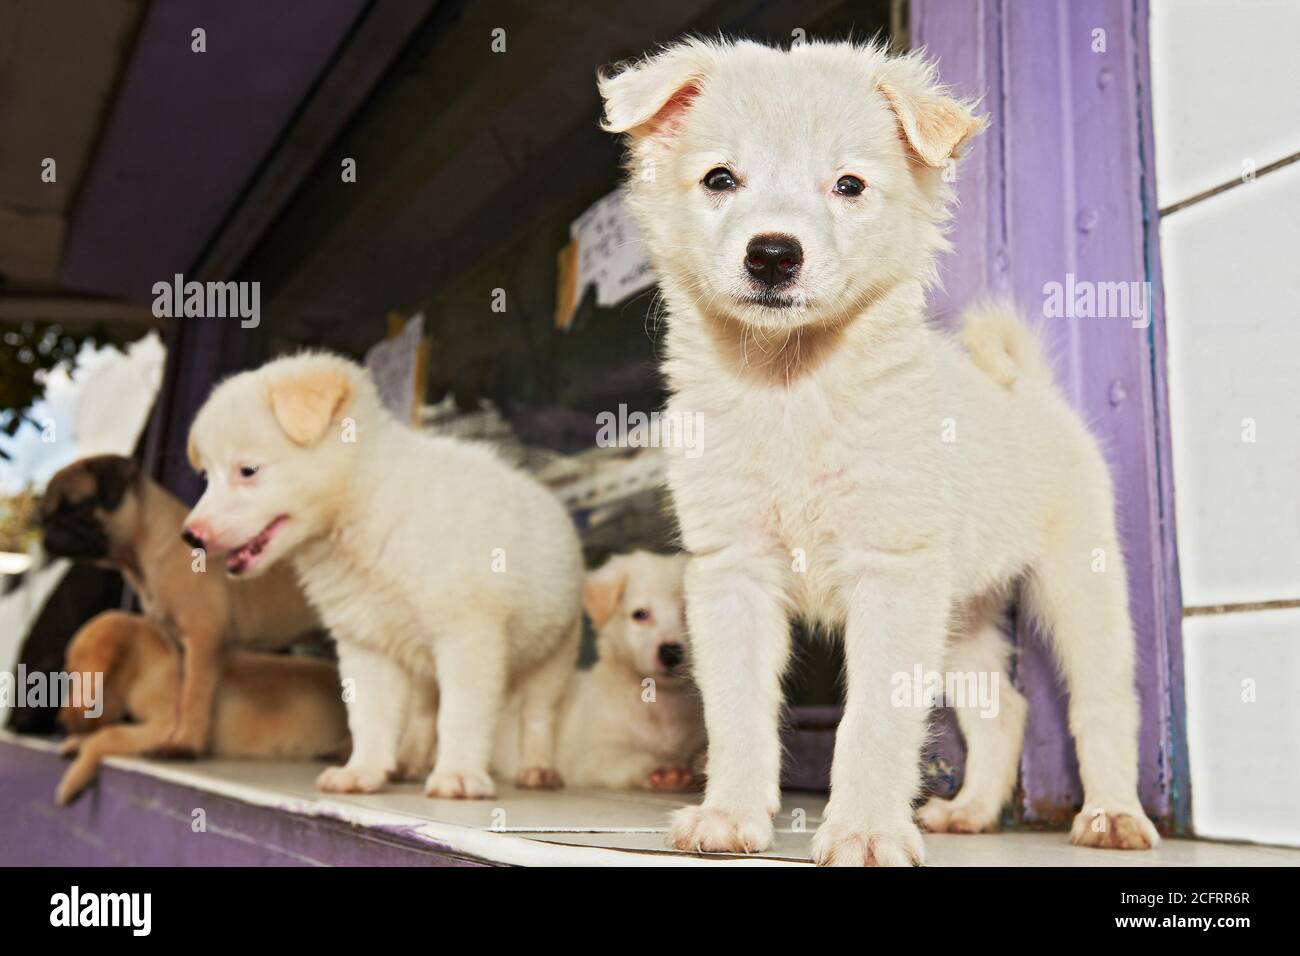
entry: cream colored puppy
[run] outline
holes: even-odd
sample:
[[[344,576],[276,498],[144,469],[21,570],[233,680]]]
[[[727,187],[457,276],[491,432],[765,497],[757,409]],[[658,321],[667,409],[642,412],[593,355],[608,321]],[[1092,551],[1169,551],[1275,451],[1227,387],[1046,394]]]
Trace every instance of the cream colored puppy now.
[[[1071,838],[1078,844],[1149,847],[1158,839],[1138,800],[1134,643],[1108,469],[1095,441],[1053,383],[1051,368],[1029,333],[1012,318],[996,314],[967,333],[983,364],[925,322],[925,289],[934,280],[952,196],[943,171],[983,122],[936,84],[933,68],[916,55],[895,59],[868,45],[806,43],[785,51],[754,44],[689,40],[600,80],[607,129],[628,138],[631,200],[650,249],[669,315],[666,366],[673,414],[702,416],[704,448],[671,458],[670,482],[687,549],[686,600],[709,737],[708,784],[704,803],[676,815],[671,840],[678,848],[730,852],[768,847],[779,798],[781,677],[788,663],[790,613],[843,628],[848,691],[834,755],[830,802],[812,849],[820,864],[908,865],[923,862],[923,841],[910,807],[919,785],[918,755],[926,733],[926,709],[892,705],[895,679],[917,668],[996,671],[1004,695],[997,720],[959,711],[971,765],[961,794],[925,810],[930,826],[991,827],[1013,784],[1025,707],[1005,674],[1006,648],[994,625],[1009,588],[1023,579],[1027,603],[1048,627],[1067,682],[1085,799]]]
[[[584,605],[597,631],[598,660],[590,669],[579,671],[562,706],[556,766],[568,785],[617,789],[685,790],[696,780],[693,765],[705,746],[703,714],[698,692],[689,677],[690,658],[683,599],[684,555],[663,556],[641,551],[614,557],[586,577]],[[496,770],[511,777],[517,764],[518,724],[507,720],[498,736]]]
[[[532,479],[500,462],[487,448],[413,432],[386,412],[366,371],[352,362],[325,354],[303,354],[234,376],[216,388],[194,420],[189,447],[190,461],[207,475],[207,487],[184,529],[212,552],[226,554],[227,573],[246,576],[262,572],[281,559],[291,560],[306,594],[337,641],[354,751],[345,766],[326,770],[317,783],[324,790],[371,792],[429,762],[435,712],[437,749],[425,792],[434,797],[488,797],[495,791],[489,772],[493,736],[508,695],[518,697],[521,725],[520,785],[548,787],[560,784],[553,764],[556,709],[573,671],[580,636],[582,559],[573,525],[559,501]]]

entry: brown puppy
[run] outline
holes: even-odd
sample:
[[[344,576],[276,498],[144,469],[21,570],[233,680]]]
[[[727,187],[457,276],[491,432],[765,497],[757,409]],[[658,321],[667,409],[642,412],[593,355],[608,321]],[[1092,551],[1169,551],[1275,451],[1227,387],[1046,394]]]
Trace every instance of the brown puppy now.
[[[180,691],[181,655],[173,642],[153,623],[139,615],[109,610],[97,616],[80,629],[68,646],[65,668],[69,673],[103,673],[102,715],[94,719],[68,701],[61,710],[59,720],[70,733],[60,752],[75,758],[56,790],[56,802],[66,804],[92,781],[104,756],[138,754],[172,725]],[[231,650],[223,658],[211,729],[211,751],[219,757],[305,759],[336,757],[347,751],[347,721],[337,668],[329,661]]]
[[[153,728],[154,738],[136,734],[140,752],[159,749],[175,755],[199,754],[207,750],[214,697],[219,676],[219,657],[223,644],[280,648],[304,637],[320,625],[286,566],[271,569],[267,575],[245,581],[229,580],[220,566],[207,572],[205,558],[180,539],[186,508],[180,501],[141,472],[135,461],[121,456],[105,455],[80,459],[52,476],[42,499],[41,516],[46,551],[51,555],[92,562],[119,570],[140,598],[145,615],[186,650],[177,719],[171,726]]]

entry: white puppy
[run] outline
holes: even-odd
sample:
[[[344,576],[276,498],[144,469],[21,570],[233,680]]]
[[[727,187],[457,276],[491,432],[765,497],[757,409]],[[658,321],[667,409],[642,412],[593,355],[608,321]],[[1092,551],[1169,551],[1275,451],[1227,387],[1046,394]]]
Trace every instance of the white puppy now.
[[[954,668],[998,673],[1003,696],[996,719],[980,719],[976,707],[958,710],[970,760],[965,787],[953,801],[930,803],[924,818],[934,828],[977,829],[992,826],[1014,783],[1025,706],[1005,673],[1006,647],[994,624],[1009,589],[1023,579],[1027,603],[1048,628],[1070,690],[1070,715],[1086,797],[1071,839],[1091,846],[1148,847],[1158,841],[1137,797],[1137,708],[1133,671],[1134,644],[1109,474],[1096,442],[1052,382],[1051,367],[1024,326],[996,312],[968,329],[967,350],[926,325],[924,292],[935,276],[952,198],[943,170],[983,122],[936,85],[933,68],[917,56],[891,58],[872,46],[808,43],[784,51],[747,43],[689,40],[600,81],[607,129],[628,136],[632,203],[654,260],[669,315],[666,366],[673,414],[703,416],[703,454],[671,458],[670,483],[688,551],[687,608],[710,742],[705,803],[676,814],[671,841],[682,849],[753,852],[770,844],[779,795],[781,676],[788,662],[790,613],[843,628],[848,692],[834,754],[830,802],[812,849],[820,864],[916,864],[924,846],[912,813],[927,711],[891,704],[896,676]]]
[[[685,626],[683,588],[685,557],[636,552],[615,557],[587,576],[583,602],[597,632],[598,661],[589,669],[578,673],[562,706],[556,766],[568,785],[618,789],[683,790],[694,781],[693,763],[705,745],[703,714],[697,690],[689,678],[689,645]],[[511,776],[517,763],[517,726],[506,720],[498,737],[495,770]]]
[[[574,668],[580,638],[582,558],[572,523],[559,502],[537,482],[503,464],[487,448],[413,432],[386,412],[365,369],[323,353],[280,359],[219,384],[196,417],[188,443],[191,462],[207,474],[207,488],[185,526],[213,553],[225,552],[229,574],[255,575],[282,558],[291,560],[307,595],[338,642],[341,676],[353,692],[347,707],[354,750],[345,767],[328,769],[317,783],[328,791],[375,791],[390,777],[427,765],[434,742],[432,723],[436,712],[438,751],[425,792],[441,797],[485,797],[494,793],[489,767],[493,736],[508,695],[516,694],[522,727],[519,784],[526,786],[558,786],[553,761],[556,710]]]

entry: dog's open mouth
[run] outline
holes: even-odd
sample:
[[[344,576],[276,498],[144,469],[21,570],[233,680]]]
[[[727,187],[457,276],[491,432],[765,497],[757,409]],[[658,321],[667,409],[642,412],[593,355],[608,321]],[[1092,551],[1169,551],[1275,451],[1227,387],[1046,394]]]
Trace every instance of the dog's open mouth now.
[[[250,540],[229,552],[226,559],[226,571],[232,575],[240,575],[256,564],[272,539],[289,519],[287,515],[280,515],[270,522],[266,527]]]

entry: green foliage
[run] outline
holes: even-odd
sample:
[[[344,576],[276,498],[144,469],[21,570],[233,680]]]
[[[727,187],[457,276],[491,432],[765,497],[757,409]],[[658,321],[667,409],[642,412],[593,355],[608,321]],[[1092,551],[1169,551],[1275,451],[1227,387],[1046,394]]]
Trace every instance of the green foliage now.
[[[19,323],[0,323],[0,418],[3,430],[11,436],[18,430],[32,406],[44,396],[46,374],[61,367],[73,372],[81,348],[88,343],[96,347],[110,344],[120,349],[124,343],[102,323],[76,330],[68,330],[55,323],[39,321],[27,321]],[[4,452],[0,448],[0,457],[5,457]]]
[[[26,551],[36,533],[34,529],[39,505],[39,500],[31,488],[27,488],[17,494],[6,498],[0,498],[0,551],[16,552],[21,553]]]

